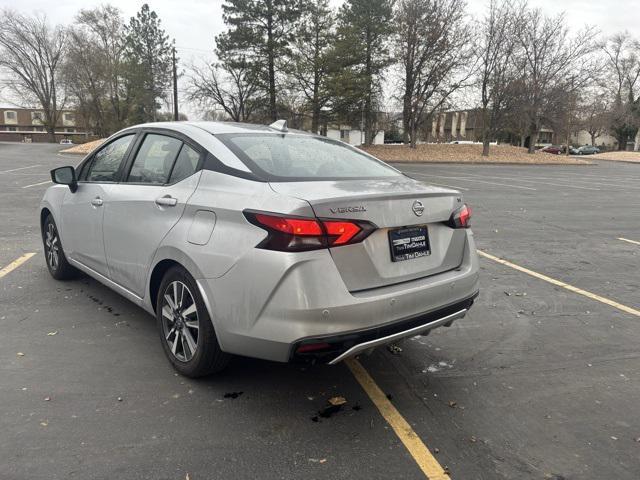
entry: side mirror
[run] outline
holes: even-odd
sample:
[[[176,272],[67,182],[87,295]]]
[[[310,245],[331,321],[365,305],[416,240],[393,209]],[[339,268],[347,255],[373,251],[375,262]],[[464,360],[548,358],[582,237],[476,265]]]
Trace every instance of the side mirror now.
[[[77,189],[77,181],[74,168],[70,166],[64,166],[51,170],[51,178],[53,183],[65,185],[69,186],[70,191],[74,194]]]

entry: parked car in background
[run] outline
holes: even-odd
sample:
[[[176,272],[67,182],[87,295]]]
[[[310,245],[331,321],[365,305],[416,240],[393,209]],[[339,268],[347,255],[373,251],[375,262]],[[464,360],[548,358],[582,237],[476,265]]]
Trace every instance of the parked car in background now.
[[[570,146],[569,149],[569,153],[572,155],[579,155],[579,149],[572,146]]]
[[[69,166],[51,170],[53,185],[46,190],[39,213],[47,267],[54,278],[62,280],[81,270],[155,315],[159,336],[169,361],[181,374],[196,377],[222,370],[232,353],[276,361],[319,360],[332,364],[374,347],[421,334],[464,317],[478,294],[478,259],[470,223],[471,211],[458,191],[420,182],[358,149],[332,139],[287,129],[284,120],[269,126],[211,122],[155,123],[131,127],[115,134],[74,168]]]
[[[595,154],[600,152],[600,149],[594,146],[586,145],[583,146],[578,148],[578,154],[580,155],[584,155]]]
[[[73,143],[71,139],[65,138],[60,141],[60,145],[73,145]]]
[[[540,151],[547,153],[554,154],[561,154],[565,151],[563,146],[557,146],[551,145],[549,146],[543,147]]]

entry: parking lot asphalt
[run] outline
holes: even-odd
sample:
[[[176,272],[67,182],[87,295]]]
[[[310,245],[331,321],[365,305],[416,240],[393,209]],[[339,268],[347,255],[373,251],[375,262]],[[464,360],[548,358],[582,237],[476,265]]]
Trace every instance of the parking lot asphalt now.
[[[640,315],[640,243],[640,199],[640,165],[603,161],[594,166],[488,166],[395,164],[399,168],[425,182],[459,188],[474,209],[473,227],[478,248],[492,257],[481,257],[481,295],[466,319],[403,343],[399,356],[381,348],[359,361],[453,479],[637,479],[640,471]],[[152,317],[89,277],[61,283],[49,277],[42,252],[37,209],[52,167],[79,163],[80,157],[59,154],[60,146],[0,143],[0,269],[31,251],[37,254],[0,278],[0,479],[132,478],[173,479],[421,478],[426,477],[346,365],[304,367],[237,358],[223,374],[196,381],[177,376],[165,359]],[[336,394],[349,400],[346,408],[329,418],[311,419]],[[513,266],[547,277],[535,277]]]

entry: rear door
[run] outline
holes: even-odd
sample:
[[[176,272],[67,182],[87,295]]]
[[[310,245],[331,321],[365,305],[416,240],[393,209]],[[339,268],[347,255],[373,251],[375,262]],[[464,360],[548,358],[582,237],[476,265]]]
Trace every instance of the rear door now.
[[[161,241],[181,217],[187,201],[195,190],[200,176],[198,172],[202,152],[198,147],[167,132],[147,132],[142,135],[130,160],[125,181],[108,187],[109,202],[105,205],[104,220],[104,243],[110,279],[143,298],[147,274],[154,255]]]
[[[88,161],[84,162],[79,173],[78,189],[74,192],[66,192],[62,207],[63,240],[66,253],[70,258],[79,262],[104,276],[108,276],[103,238],[103,226],[104,206],[108,199],[106,191],[110,185],[114,185],[119,180],[129,150],[134,142],[135,133],[130,133],[116,138],[100,148]]]

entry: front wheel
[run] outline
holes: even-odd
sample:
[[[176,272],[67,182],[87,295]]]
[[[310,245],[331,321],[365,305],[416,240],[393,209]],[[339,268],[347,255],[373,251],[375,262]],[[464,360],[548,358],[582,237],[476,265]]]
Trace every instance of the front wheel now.
[[[62,246],[58,229],[52,216],[48,215],[44,222],[42,234],[45,257],[48,269],[51,275],[58,280],[67,280],[75,277],[78,271],[68,263],[67,259]]]
[[[195,378],[218,372],[225,368],[231,357],[220,349],[209,314],[194,279],[183,267],[172,267],[165,275],[161,283],[156,304],[156,314],[159,333],[165,353],[176,370],[185,376]]]

